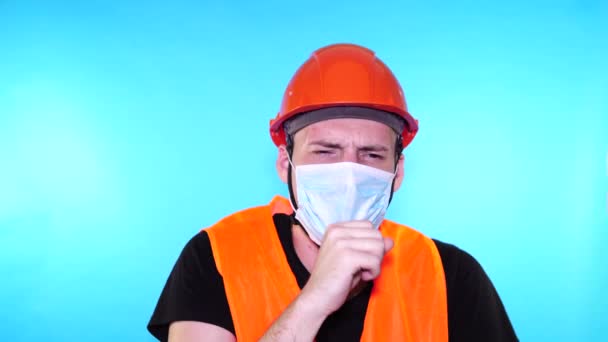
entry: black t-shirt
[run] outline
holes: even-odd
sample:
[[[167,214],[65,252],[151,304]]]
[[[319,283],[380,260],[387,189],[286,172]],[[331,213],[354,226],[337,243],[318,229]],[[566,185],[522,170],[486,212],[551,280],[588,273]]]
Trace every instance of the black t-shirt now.
[[[164,341],[168,340],[168,328],[171,323],[177,321],[201,321],[219,326],[234,333],[234,327],[224,287],[223,280],[216,267],[208,235],[203,231],[191,239],[183,250],[167,281],[148,326],[148,330],[159,340]],[[448,328],[450,341],[517,341],[517,338],[501,301],[492,283],[478,262],[469,254],[452,245],[435,240],[442,262],[445,274],[448,305]],[[371,282],[358,295],[346,301],[344,305],[325,320],[316,337],[316,341],[359,341],[362,333],[365,315],[372,288]],[[285,255],[300,288],[304,286],[310,275],[297,256],[292,239],[291,218],[283,214],[276,214],[273,218]]]

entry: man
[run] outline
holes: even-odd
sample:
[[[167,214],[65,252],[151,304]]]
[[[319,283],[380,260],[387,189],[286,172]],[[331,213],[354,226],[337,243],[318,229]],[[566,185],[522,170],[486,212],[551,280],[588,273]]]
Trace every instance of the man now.
[[[245,210],[230,216],[198,234],[186,245],[167,282],[148,327],[151,333],[160,340],[179,341],[313,341],[517,341],[515,334],[499,297],[480,265],[468,254],[454,246],[431,239],[410,228],[384,219],[384,214],[394,192],[400,188],[404,175],[403,149],[412,141],[418,129],[417,121],[409,114],[401,87],[391,71],[369,49],[349,44],[338,44],[319,49],[300,67],[287,87],[280,112],[270,125],[271,138],[278,148],[276,167],[280,178],[289,186],[290,200],[277,197],[269,205]]]

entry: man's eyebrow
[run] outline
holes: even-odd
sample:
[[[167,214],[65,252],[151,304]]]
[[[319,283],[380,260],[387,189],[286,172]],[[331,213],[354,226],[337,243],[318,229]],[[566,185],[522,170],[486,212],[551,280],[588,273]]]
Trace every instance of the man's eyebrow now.
[[[387,152],[391,150],[387,146],[380,144],[371,144],[369,145],[365,145],[357,147],[357,150],[367,152]],[[320,146],[326,148],[340,149],[344,147],[338,143],[325,140],[316,140],[307,144],[310,146]]]
[[[366,145],[358,147],[357,149],[361,151],[370,152],[385,152],[389,151],[389,148],[387,146],[378,144],[373,144],[371,145]]]
[[[325,140],[316,140],[309,143],[307,144],[311,146],[315,145],[320,146],[327,148],[332,148],[337,149],[342,148],[342,145],[338,143],[332,142]]]

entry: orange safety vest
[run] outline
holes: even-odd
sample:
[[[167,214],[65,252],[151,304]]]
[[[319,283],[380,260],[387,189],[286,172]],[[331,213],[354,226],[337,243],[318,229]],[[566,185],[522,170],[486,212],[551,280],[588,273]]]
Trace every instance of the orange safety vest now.
[[[287,261],[272,218],[273,214],[293,212],[286,198],[275,197],[269,205],[247,209],[227,217],[206,230],[208,234],[217,268],[223,278],[226,293],[238,341],[257,341],[301,291]],[[444,271],[438,250],[432,240],[413,229],[385,220],[380,227],[382,234],[393,239],[395,243],[393,249],[384,256],[379,277],[375,279],[365,318],[361,341],[448,341],[447,300]]]

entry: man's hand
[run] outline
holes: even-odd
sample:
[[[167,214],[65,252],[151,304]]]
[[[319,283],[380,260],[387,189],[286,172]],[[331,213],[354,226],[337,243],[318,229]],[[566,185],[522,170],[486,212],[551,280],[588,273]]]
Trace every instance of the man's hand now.
[[[324,237],[309,280],[299,296],[309,301],[325,316],[329,315],[341,307],[348,297],[350,292],[358,286],[361,281],[371,281],[379,275],[383,257],[393,246],[393,241],[388,238],[384,238],[378,230],[374,229],[372,224],[368,221],[349,221],[330,225]]]
[[[298,296],[273,324],[260,341],[312,341],[316,335],[320,327],[327,317],[342,306],[348,297],[349,293],[358,286],[361,281],[371,281],[379,275],[381,263],[384,256],[394,245],[391,239],[382,237],[381,233],[368,221],[351,221],[333,224],[329,226],[322,242],[309,280]]]

